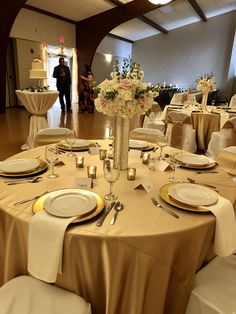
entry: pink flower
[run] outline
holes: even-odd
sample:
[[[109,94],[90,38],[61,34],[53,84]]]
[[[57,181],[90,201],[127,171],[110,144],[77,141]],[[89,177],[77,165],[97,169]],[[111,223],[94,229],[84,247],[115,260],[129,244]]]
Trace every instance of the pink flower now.
[[[132,88],[134,86],[134,82],[131,80],[126,78],[124,79],[123,79],[120,81],[122,88],[127,89]]]

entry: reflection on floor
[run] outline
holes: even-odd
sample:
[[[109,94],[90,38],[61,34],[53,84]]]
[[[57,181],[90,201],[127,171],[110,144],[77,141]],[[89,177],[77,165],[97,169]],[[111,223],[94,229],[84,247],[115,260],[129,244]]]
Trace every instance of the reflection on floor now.
[[[65,114],[61,114],[60,106],[57,101],[48,112],[47,116],[49,127],[67,127],[75,130],[78,138],[91,139],[101,139],[108,138],[109,134],[109,129],[113,127],[114,123],[113,119],[101,113],[97,113],[96,109],[94,114],[82,113],[84,114],[79,113],[77,104],[73,104],[73,113]],[[0,149],[0,160],[7,158],[14,154],[21,152],[21,147],[26,141],[28,135],[29,123],[29,113],[22,107],[16,107],[12,108],[7,108],[6,113],[0,115],[1,134]],[[131,123],[131,129],[135,127],[134,123]]]

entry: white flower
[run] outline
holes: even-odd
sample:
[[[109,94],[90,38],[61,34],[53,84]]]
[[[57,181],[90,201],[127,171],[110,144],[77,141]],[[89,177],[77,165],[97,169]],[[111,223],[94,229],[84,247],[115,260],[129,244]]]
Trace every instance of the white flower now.
[[[95,101],[95,106],[97,110],[111,117],[118,116],[126,118],[130,118],[137,114],[144,113],[150,109],[153,103],[154,98],[158,96],[158,91],[159,86],[151,87],[149,83],[143,83],[144,72],[142,70],[140,65],[136,63],[130,63],[129,60],[125,59],[122,73],[119,69],[119,64],[117,60],[114,66],[114,70],[111,74],[111,80],[107,80],[107,79],[97,86],[98,95]]]
[[[205,93],[207,92],[216,90],[216,82],[214,77],[212,73],[211,74],[207,74],[199,76],[196,81],[197,83],[197,90],[198,90]]]

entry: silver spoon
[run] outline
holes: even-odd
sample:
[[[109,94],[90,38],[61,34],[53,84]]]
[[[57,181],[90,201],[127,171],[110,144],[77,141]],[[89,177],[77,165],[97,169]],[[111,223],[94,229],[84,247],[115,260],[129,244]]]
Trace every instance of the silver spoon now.
[[[122,203],[118,202],[117,204],[116,202],[115,208],[114,206],[115,212],[114,216],[113,216],[111,221],[110,223],[112,226],[115,222],[117,218],[119,211],[123,210],[124,206]]]
[[[7,185],[14,185],[24,183],[29,183],[27,182],[32,183],[36,183],[40,181],[42,177],[34,177],[36,178],[29,179],[22,181],[24,180],[12,182],[8,182]]]

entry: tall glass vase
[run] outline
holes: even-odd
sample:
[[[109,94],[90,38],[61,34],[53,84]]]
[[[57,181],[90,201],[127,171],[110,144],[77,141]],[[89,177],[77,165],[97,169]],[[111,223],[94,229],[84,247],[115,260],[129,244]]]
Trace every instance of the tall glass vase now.
[[[115,124],[114,145],[114,166],[115,168],[119,168],[121,170],[126,170],[128,167],[128,160],[129,140],[129,120],[127,117],[126,119],[121,117],[115,116]]]
[[[208,96],[208,92],[203,92],[202,97],[201,108],[203,111],[207,111],[207,104]]]

